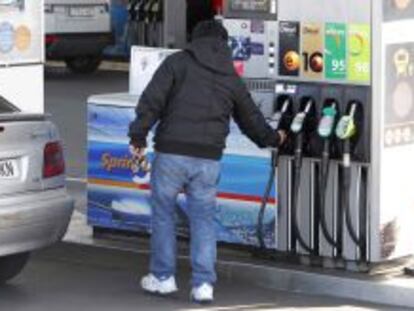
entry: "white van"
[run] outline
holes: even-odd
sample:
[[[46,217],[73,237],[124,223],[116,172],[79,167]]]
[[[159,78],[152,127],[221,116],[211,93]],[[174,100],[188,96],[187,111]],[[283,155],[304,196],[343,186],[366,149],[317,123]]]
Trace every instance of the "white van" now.
[[[101,61],[104,48],[112,43],[112,38],[110,16],[110,0],[45,0],[45,10],[46,52],[47,59],[54,60],[61,60],[65,61],[69,69],[78,73],[90,73],[94,71],[98,68]]]
[[[0,7],[13,7],[17,8],[22,11],[23,9],[24,11],[24,0],[0,0]]]

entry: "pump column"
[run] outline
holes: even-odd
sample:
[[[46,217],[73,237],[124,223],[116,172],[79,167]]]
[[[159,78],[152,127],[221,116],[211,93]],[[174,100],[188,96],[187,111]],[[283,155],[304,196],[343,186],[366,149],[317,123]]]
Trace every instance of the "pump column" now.
[[[44,80],[43,76],[44,52],[44,4],[42,0],[38,1],[9,1],[1,3],[0,12],[1,27],[0,54],[0,91],[1,95],[25,112],[43,113],[44,109]]]

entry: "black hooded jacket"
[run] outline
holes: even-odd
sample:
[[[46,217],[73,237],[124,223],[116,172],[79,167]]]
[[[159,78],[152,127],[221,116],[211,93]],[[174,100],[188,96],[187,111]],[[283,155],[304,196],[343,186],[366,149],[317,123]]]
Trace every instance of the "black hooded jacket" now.
[[[138,147],[146,147],[146,140],[149,130],[158,122],[155,138],[155,148],[158,152],[219,160],[222,155],[229,129],[230,118],[233,117],[243,133],[261,148],[278,145],[280,139],[267,123],[260,111],[253,101],[245,85],[234,69],[231,58],[231,53],[226,41],[213,37],[203,37],[195,40],[183,51],[172,55],[165,60],[155,74],[152,80],[144,92],[136,109],[137,118],[131,123],[129,134],[132,144]]]

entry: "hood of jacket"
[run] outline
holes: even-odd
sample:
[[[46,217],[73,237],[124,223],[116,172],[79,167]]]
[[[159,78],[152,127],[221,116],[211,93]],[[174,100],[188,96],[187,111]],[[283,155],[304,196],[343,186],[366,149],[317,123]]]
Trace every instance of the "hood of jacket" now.
[[[228,46],[227,41],[212,37],[203,37],[205,38],[200,38],[193,41],[187,46],[185,50],[189,52],[199,64],[208,69],[216,73],[224,75],[234,75],[236,74],[233,63],[232,58],[231,50]]]

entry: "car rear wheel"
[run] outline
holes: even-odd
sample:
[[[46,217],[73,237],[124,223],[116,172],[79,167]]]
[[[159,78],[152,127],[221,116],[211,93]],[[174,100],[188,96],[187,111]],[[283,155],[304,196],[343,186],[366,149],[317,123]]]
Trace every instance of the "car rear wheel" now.
[[[11,255],[8,256],[0,257],[0,284],[3,284],[12,279],[20,273],[23,269],[27,263],[30,256],[30,253],[23,253],[19,254]]]
[[[88,74],[92,73],[97,70],[102,60],[100,55],[94,55],[92,56],[81,56],[73,58],[66,59],[65,62],[67,66],[72,72],[77,73],[84,74]]]

